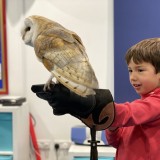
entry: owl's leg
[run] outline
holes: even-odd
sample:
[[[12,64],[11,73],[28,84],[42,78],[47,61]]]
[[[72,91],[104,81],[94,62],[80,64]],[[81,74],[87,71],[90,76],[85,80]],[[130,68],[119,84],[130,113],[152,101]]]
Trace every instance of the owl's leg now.
[[[51,84],[55,84],[52,80],[54,76],[52,75],[51,75],[48,80],[44,86],[43,90],[46,91],[51,89],[50,86]]]

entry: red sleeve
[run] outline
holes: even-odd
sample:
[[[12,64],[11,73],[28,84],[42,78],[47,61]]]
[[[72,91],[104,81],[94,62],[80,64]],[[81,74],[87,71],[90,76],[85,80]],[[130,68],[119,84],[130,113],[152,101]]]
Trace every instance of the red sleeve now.
[[[108,141],[109,144],[116,148],[118,147],[120,139],[121,139],[123,131],[124,128],[122,127],[132,126],[149,123],[150,122],[160,118],[160,95],[151,95],[151,96],[144,98],[146,99],[141,99],[134,101],[130,103],[128,102],[121,104],[116,104],[115,102],[115,110],[116,112],[115,119],[111,127],[121,127],[115,131],[112,132],[108,130],[106,130],[106,137]]]
[[[115,109],[116,113],[114,122],[112,125],[112,127],[121,127],[132,126],[141,124],[145,124],[149,122],[153,121],[160,118],[160,96],[156,95],[152,95],[144,99],[140,99],[132,102],[131,103],[127,102],[122,104],[116,104],[115,102]]]
[[[106,137],[109,145],[111,145],[115,148],[118,148],[119,142],[122,132],[123,128],[119,128],[115,131],[110,131],[107,129],[105,130],[106,134]]]

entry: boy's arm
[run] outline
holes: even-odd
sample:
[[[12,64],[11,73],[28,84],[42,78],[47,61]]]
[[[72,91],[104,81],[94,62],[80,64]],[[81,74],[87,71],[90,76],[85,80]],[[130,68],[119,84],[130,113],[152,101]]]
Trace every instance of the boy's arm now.
[[[123,128],[119,128],[117,127],[111,128],[111,127],[105,130],[106,134],[106,137],[109,145],[113,146],[114,148],[118,148],[120,139],[121,137],[122,132]]]
[[[116,131],[118,128],[119,127],[109,127],[108,130],[112,132]]]

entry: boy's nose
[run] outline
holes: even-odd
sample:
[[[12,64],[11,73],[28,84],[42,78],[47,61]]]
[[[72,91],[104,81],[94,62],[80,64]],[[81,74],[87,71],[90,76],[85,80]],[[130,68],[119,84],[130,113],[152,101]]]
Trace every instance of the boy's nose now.
[[[134,72],[133,71],[130,75],[130,80],[132,81],[136,81],[137,79],[137,74]]]

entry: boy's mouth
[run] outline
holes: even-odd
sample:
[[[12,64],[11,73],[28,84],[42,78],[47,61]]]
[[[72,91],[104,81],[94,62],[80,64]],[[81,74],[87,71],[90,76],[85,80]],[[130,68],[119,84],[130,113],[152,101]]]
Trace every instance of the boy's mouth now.
[[[134,88],[138,88],[141,87],[141,84],[132,84]]]

